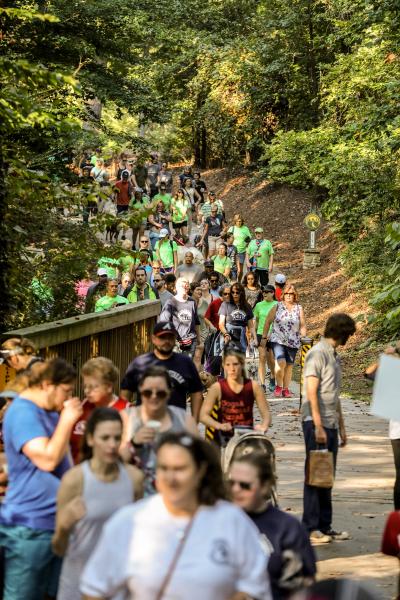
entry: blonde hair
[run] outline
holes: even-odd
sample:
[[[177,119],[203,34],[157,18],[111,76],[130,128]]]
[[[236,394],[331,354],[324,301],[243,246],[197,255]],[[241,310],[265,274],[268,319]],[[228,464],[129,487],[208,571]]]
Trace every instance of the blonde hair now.
[[[294,285],[288,282],[286,282],[282,292],[282,300],[284,300],[284,295],[289,292],[293,292],[294,294],[294,302],[297,303],[298,303],[298,298],[299,298],[297,289],[296,288]]]
[[[83,366],[81,372],[83,376],[92,376],[99,379],[104,383],[114,385],[118,381],[119,373],[118,369],[110,359],[103,357],[97,357],[88,360]]]
[[[13,354],[16,354],[28,356],[32,356],[37,354],[37,349],[33,342],[27,338],[10,338],[3,342],[1,346],[1,350],[13,351]]]
[[[227,358],[231,356],[236,357],[240,363],[242,367],[242,376],[243,378],[247,378],[246,364],[245,359],[245,355],[234,347],[227,346],[227,347],[223,354],[223,362],[222,360],[223,366]]]

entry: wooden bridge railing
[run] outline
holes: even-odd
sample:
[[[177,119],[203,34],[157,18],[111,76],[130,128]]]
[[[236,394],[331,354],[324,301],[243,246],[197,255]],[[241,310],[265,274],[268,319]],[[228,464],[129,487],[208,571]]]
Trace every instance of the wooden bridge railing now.
[[[87,314],[17,330],[9,331],[2,335],[3,338],[17,336],[27,337],[34,342],[43,358],[51,358],[57,356],[64,358],[73,364],[77,370],[79,376],[81,367],[90,357],[103,356],[110,358],[119,369],[122,378],[130,361],[136,356],[151,349],[151,333],[160,310],[160,302],[156,300],[152,301],[146,300],[99,313]],[[0,391],[13,374],[5,365],[0,365]],[[78,377],[77,392],[81,396],[81,381]]]

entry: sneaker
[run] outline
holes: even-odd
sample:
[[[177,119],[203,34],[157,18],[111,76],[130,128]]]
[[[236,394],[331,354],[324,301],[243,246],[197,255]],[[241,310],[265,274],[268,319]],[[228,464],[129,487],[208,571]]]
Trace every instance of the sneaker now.
[[[278,398],[282,397],[282,394],[283,388],[279,386],[276,386],[273,395],[273,397]]]
[[[347,540],[351,539],[351,537],[349,533],[345,531],[341,532],[338,532],[332,529],[331,529],[324,533],[324,534],[330,537],[334,540]]]
[[[271,378],[269,383],[268,388],[270,392],[274,392],[275,388],[275,379],[273,379]]]
[[[310,539],[311,543],[328,543],[332,542],[332,537],[318,530],[315,530],[310,533]]]
[[[282,391],[282,397],[289,398],[293,398],[294,396],[295,395],[291,392],[290,392],[288,388],[284,388]]]
[[[265,384],[261,384],[261,388],[263,389],[264,393],[266,393],[266,388]]]

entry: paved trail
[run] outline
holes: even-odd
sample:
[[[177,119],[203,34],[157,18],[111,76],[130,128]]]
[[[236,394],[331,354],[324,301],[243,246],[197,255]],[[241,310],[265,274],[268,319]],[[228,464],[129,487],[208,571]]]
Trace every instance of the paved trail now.
[[[392,491],[394,471],[391,447],[387,435],[387,422],[369,415],[368,408],[364,403],[351,400],[343,400],[343,407],[349,440],[348,447],[339,451],[338,470],[334,490],[334,528],[352,533],[352,540],[316,546],[318,561],[318,578],[343,576],[372,581],[381,591],[383,598],[388,599],[395,597],[399,564],[396,558],[387,557],[379,553],[381,537],[386,515],[392,508]],[[298,399],[269,399],[274,421],[269,435],[275,447],[277,456],[278,488],[280,507],[300,516],[302,512],[302,499],[304,448],[299,417],[294,414],[299,404]],[[297,391],[298,385],[293,383],[292,390]]]

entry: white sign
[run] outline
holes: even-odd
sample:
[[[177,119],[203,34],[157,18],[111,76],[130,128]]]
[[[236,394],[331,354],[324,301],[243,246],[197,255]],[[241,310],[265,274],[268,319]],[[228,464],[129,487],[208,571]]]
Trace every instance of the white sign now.
[[[380,358],[379,366],[377,371],[374,385],[371,412],[373,414],[388,419],[392,419],[400,421],[400,359],[392,356],[383,354]]]

